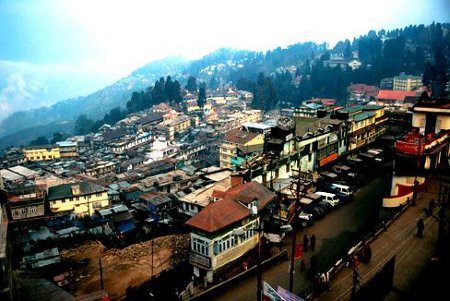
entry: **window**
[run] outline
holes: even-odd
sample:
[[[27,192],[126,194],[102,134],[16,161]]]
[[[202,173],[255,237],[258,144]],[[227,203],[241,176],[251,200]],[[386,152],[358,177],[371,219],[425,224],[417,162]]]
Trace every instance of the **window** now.
[[[26,214],[27,212],[27,208],[22,208],[21,211],[22,214]]]
[[[193,238],[192,243],[192,249],[198,253],[208,256],[208,243],[205,241],[201,239],[197,238]]]
[[[30,207],[29,210],[30,213],[36,213],[37,209],[36,206],[32,206],[34,207]]]
[[[96,193],[96,197],[101,197],[102,195],[102,193]]]

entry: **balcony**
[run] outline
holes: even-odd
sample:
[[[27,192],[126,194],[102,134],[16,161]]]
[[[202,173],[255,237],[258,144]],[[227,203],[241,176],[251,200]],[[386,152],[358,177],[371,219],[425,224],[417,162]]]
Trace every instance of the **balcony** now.
[[[400,139],[396,141],[395,146],[396,152],[404,154],[415,155],[431,154],[440,149],[443,144],[444,146],[449,139],[449,133],[444,133],[440,135],[433,134],[429,134],[425,137],[413,131],[407,134]]]

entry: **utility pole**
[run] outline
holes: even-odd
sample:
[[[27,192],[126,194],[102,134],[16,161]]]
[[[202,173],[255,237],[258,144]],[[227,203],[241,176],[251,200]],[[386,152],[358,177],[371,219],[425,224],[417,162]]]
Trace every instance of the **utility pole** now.
[[[103,275],[103,271],[102,267],[101,256],[99,259],[99,264],[100,278],[101,290],[105,289],[104,288]]]
[[[292,170],[293,172],[297,172],[296,176],[292,175],[291,190],[295,197],[294,204],[294,215],[292,218],[292,224],[293,232],[292,243],[290,263],[289,276],[289,292],[293,292],[294,265],[295,261],[296,238],[297,234],[297,205],[299,201],[300,197],[301,178],[300,171]],[[294,187],[295,184],[295,189]]]

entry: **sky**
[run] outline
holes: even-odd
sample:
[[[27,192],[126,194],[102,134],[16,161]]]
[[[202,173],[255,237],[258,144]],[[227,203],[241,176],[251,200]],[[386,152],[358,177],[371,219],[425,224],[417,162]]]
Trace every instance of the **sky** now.
[[[66,94],[71,97],[92,91],[120,79],[146,63],[169,56],[180,55],[193,60],[221,47],[262,51],[306,41],[327,42],[332,46],[338,41],[360,36],[371,30],[402,28],[411,24],[429,24],[433,22],[450,22],[450,0],[281,0],[277,1],[257,0],[173,0],[167,1],[127,0],[0,0],[0,77],[0,113],[13,103],[14,88],[26,88],[34,79],[34,88],[18,94],[24,99],[40,92],[45,88],[58,90],[57,97]],[[54,75],[60,76],[60,81],[72,83],[48,88],[47,84]],[[46,104],[53,102],[49,90]]]

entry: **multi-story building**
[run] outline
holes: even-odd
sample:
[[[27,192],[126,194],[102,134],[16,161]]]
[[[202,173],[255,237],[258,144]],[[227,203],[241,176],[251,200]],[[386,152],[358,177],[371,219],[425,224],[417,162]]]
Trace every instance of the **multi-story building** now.
[[[386,129],[383,125],[387,120],[387,119],[384,113],[386,107],[377,105],[379,106],[358,106],[348,107],[337,112],[335,117],[346,121],[348,125],[348,151],[352,152],[373,141],[384,133]]]
[[[450,100],[446,99],[421,99],[412,109],[413,114],[411,131],[395,142],[395,157],[394,174],[392,182],[391,197],[387,197],[383,199],[383,206],[388,207],[396,207],[407,203],[407,198],[411,198],[415,189],[419,189],[419,187],[414,188],[416,182],[419,186],[424,182],[427,175],[437,172],[441,164],[447,164],[450,154]]]
[[[30,146],[23,149],[24,155],[26,161],[48,161],[56,159],[59,159],[61,156],[60,151],[60,147],[56,145],[42,145],[38,146]]]
[[[199,121],[199,117],[197,116],[190,117],[185,115],[180,115],[171,120],[167,122],[166,132],[168,140],[173,140],[175,136],[176,132],[178,134],[186,132],[189,127],[194,127],[198,126]]]
[[[51,212],[56,214],[61,213],[67,213],[72,212],[78,216],[92,215],[97,210],[109,206],[108,189],[89,182],[78,182],[80,183],[64,184],[50,187],[48,191],[48,200]]]
[[[112,153],[117,154],[121,154],[130,149],[132,149],[145,144],[151,141],[152,136],[148,133],[147,132],[143,132],[135,135],[128,135],[124,137],[117,141],[112,142],[107,144],[107,147]]]
[[[395,76],[393,79],[393,90],[414,91],[423,86],[422,77],[420,76],[405,75],[401,75],[399,76]]]
[[[74,157],[78,157],[78,153],[77,142],[67,141],[64,141],[60,142],[56,142],[56,145],[58,145],[60,149],[60,156],[63,158],[67,157],[71,158]]]
[[[240,129],[244,123],[256,123],[262,120],[262,110],[246,110],[244,111],[228,115],[224,118],[219,118],[216,120],[211,120],[208,124],[217,131],[222,132],[227,132],[236,129]]]
[[[262,212],[275,198],[276,194],[257,182],[252,181],[229,189],[228,191],[223,192],[221,197],[215,202],[211,203],[197,214],[188,220],[186,224],[192,228],[191,237],[191,252],[189,261],[193,268],[193,273],[195,277],[203,281],[211,283],[219,274],[235,264],[257,246],[261,237],[258,229],[262,227],[261,222],[262,213],[256,216],[252,215],[252,207],[256,206],[258,212]]]
[[[35,218],[44,217],[46,213],[45,196],[45,187],[33,185],[34,186],[29,186],[17,187],[16,186],[14,190],[9,192],[9,194],[7,206],[10,220],[15,221],[25,220]]]
[[[232,168],[232,158],[236,157],[238,153],[238,149],[242,149],[245,153],[250,148],[254,148],[258,147],[262,150],[264,143],[264,134],[249,132],[238,130],[233,130],[223,139],[221,144],[219,147],[219,157],[220,167],[227,168]]]
[[[98,178],[102,177],[110,173],[111,173],[115,172],[116,168],[116,164],[114,162],[106,161],[98,161],[91,163],[87,164],[84,173],[90,176]]]

